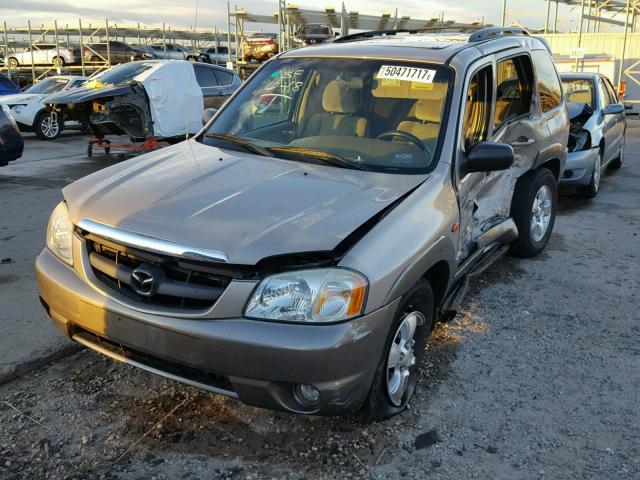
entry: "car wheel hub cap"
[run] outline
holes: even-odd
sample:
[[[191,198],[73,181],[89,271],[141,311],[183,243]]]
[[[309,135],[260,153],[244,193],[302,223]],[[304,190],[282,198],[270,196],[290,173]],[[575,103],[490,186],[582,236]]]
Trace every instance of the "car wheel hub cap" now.
[[[46,117],[41,124],[41,129],[44,135],[49,138],[54,137],[58,134],[59,127],[57,121],[55,121],[50,117]]]
[[[389,352],[387,363],[387,389],[389,397],[392,403],[397,406],[401,405],[404,396],[408,389],[411,372],[411,368],[415,365],[416,360],[414,351],[415,341],[414,337],[417,326],[423,324],[425,320],[424,315],[417,311],[406,314],[394,335]]]
[[[537,242],[541,241],[547,232],[551,217],[552,207],[552,197],[551,190],[547,185],[543,185],[538,191],[534,199],[532,210],[531,223],[530,227],[532,239]]]

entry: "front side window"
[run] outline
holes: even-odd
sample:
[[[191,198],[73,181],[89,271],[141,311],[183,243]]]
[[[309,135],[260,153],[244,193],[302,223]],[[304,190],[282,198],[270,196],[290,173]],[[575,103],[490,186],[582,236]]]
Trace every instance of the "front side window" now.
[[[544,113],[556,107],[560,104],[562,96],[562,92],[558,76],[550,55],[547,50],[535,50],[532,54],[536,68],[536,79],[541,108]]]
[[[608,78],[604,78],[603,81],[609,97],[611,104],[615,104],[619,103],[619,100],[614,88],[613,87],[610,82]]]
[[[532,92],[531,71],[531,65],[528,57],[524,55],[502,60],[497,62],[497,74],[496,107],[494,117],[494,124],[496,130],[513,119],[530,112]]]
[[[567,101],[567,102],[575,104],[584,104],[593,110],[593,107],[595,103],[595,94],[593,82],[587,79],[570,79],[566,78],[562,80],[562,85]]]
[[[213,87],[218,85],[215,73],[213,69],[202,65],[194,65],[194,69],[196,80],[200,87]]]
[[[446,120],[445,108],[452,74],[448,68],[423,63],[339,58],[292,58],[273,61],[264,66],[222,110],[202,140],[205,144],[238,149],[237,137],[282,158],[317,163],[338,163],[342,166],[394,173],[422,173],[431,170],[437,160],[435,155]],[[220,139],[221,134],[236,136],[236,144]]]
[[[486,67],[475,73],[469,83],[466,99],[465,112],[463,119],[463,127],[464,149],[468,152],[473,145],[481,141],[487,140],[489,129],[492,98],[492,80],[493,76],[491,67]]]

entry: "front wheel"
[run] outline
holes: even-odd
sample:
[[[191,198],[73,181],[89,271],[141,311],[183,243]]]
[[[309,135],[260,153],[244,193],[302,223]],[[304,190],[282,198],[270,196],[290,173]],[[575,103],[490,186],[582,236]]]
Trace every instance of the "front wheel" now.
[[[34,125],[34,131],[39,138],[45,140],[53,140],[59,137],[62,130],[62,125],[61,116],[59,113],[54,120],[51,112],[43,111],[36,118]]]
[[[10,69],[14,69],[18,68],[19,64],[18,60],[16,58],[12,57],[8,59],[8,66]]]
[[[554,226],[557,208],[557,187],[556,178],[548,168],[540,168],[525,175],[518,180],[512,201],[511,214],[518,228],[518,238],[511,246],[511,253],[520,257],[533,257],[542,252],[547,244]]]
[[[358,417],[367,422],[382,420],[393,416],[403,411],[407,406],[415,391],[420,366],[424,356],[426,343],[434,324],[435,310],[433,291],[428,281],[420,280],[403,298],[399,306],[393,322],[368,396]]]
[[[594,198],[597,194],[599,190],[600,181],[601,179],[602,151],[600,151],[596,159],[593,170],[591,178],[589,185],[583,188],[583,195],[587,198]]]

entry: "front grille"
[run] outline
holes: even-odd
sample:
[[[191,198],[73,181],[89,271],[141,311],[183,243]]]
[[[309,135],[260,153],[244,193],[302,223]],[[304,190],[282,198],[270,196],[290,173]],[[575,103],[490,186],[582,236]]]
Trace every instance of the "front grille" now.
[[[227,376],[216,372],[195,367],[156,356],[111,340],[96,334],[76,325],[72,325],[72,337],[77,341],[82,339],[84,344],[91,347],[95,345],[100,346],[102,350],[110,351],[119,358],[142,368],[148,368],[177,380],[186,380],[210,387],[228,395],[236,396],[232,385]]]
[[[84,236],[87,246],[91,267],[94,274],[103,284],[132,300],[150,306],[195,310],[202,310],[212,307],[231,281],[230,277],[211,272],[206,266],[193,262],[186,262],[178,258],[146,252],[117,244],[89,233]],[[146,286],[132,276],[134,272],[143,272],[142,278],[153,277],[154,287],[145,292]]]

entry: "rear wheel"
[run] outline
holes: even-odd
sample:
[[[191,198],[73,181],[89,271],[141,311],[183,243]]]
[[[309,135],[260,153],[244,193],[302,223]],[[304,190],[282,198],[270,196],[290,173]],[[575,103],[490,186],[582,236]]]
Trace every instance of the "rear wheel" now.
[[[64,67],[65,63],[65,62],[64,58],[60,57],[55,57],[52,62],[54,67],[59,68],[60,68]]]
[[[361,419],[367,422],[380,420],[391,417],[403,411],[407,406],[415,391],[420,366],[424,356],[426,343],[433,326],[435,315],[433,291],[428,281],[422,279],[404,296],[400,304],[390,330],[389,335],[368,396],[359,415]]]
[[[598,194],[601,177],[602,153],[601,149],[596,160],[594,166],[590,182],[588,186],[584,187],[583,191],[583,195],[587,198],[593,198]]]
[[[10,57],[8,60],[8,67],[12,69],[14,69],[18,68],[19,64],[18,60],[14,57]]]
[[[546,168],[540,168],[525,175],[518,180],[512,201],[511,214],[518,228],[518,238],[511,246],[511,254],[522,257],[532,257],[540,253],[545,247],[549,239],[554,226],[557,207],[557,186],[556,179],[552,172]]]
[[[93,63],[101,63],[102,61],[102,59],[100,57],[96,56],[91,56],[90,58],[90,62]]]
[[[55,120],[50,112],[44,111],[39,113],[34,123],[34,131],[39,138],[45,140],[54,140],[59,136],[62,130],[62,123],[60,113]]]

